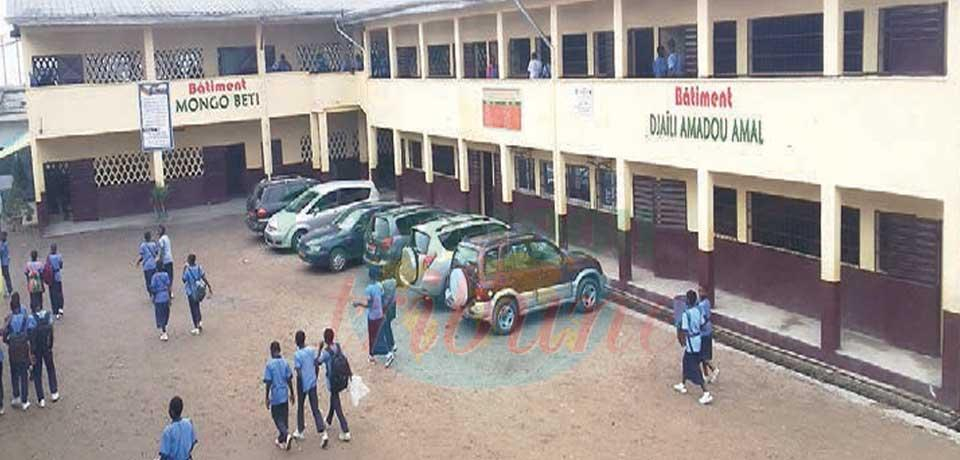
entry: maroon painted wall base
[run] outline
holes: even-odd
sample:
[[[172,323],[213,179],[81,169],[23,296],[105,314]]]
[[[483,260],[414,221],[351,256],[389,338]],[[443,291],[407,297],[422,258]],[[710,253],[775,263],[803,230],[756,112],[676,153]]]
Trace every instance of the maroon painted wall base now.
[[[502,204],[506,210],[507,218],[508,223],[512,225],[515,223],[513,202],[506,202]]]
[[[395,175],[396,201],[401,203],[404,201],[403,175]]]
[[[471,205],[471,194],[468,190],[467,192],[461,191],[461,197],[463,201],[463,212],[468,213],[473,213],[474,211]]]
[[[840,282],[821,281],[821,337],[821,348],[825,354],[831,354],[837,351],[841,345],[842,292]]]
[[[956,410],[960,410],[960,314],[943,311],[942,378],[942,397],[945,403]]]
[[[698,251],[699,262],[697,267],[698,271],[698,280],[700,287],[704,290],[706,295],[709,299],[711,304],[716,308],[715,287],[715,251]]]
[[[36,203],[36,218],[39,226],[41,230],[46,228],[49,222],[49,218],[46,207],[46,192],[42,192],[40,197],[40,201]]]
[[[617,247],[619,266],[619,279],[624,282],[632,280],[632,243],[633,239],[632,232],[633,230],[631,225],[631,229],[624,231],[617,231]]]
[[[431,205],[436,205],[436,187],[435,182],[431,182],[426,184],[427,192],[427,202]]]
[[[559,246],[565,249],[568,247],[568,236],[567,232],[568,228],[568,215],[564,214],[558,216],[558,228]]]

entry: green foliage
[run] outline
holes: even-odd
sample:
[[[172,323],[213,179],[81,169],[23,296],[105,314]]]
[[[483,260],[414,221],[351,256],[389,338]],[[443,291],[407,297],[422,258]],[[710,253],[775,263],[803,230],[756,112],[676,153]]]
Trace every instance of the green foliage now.
[[[166,204],[169,194],[169,188],[165,186],[155,186],[151,194],[151,198],[155,213],[158,220],[164,220],[167,216]]]

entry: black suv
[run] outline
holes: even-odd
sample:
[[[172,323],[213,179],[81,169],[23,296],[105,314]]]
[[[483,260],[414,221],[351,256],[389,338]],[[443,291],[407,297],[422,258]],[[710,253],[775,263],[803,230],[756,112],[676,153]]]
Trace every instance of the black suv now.
[[[308,188],[319,183],[317,180],[298,176],[275,176],[271,179],[263,179],[256,186],[247,200],[247,209],[246,222],[249,229],[256,233],[263,233],[268,221],[272,215],[281,210]]]
[[[365,263],[369,266],[375,265],[381,267],[382,277],[395,277],[400,261],[402,248],[408,244],[412,235],[413,226],[441,217],[451,215],[449,212],[419,204],[406,204],[401,206],[375,215],[365,233],[364,238],[366,245],[363,257]]]

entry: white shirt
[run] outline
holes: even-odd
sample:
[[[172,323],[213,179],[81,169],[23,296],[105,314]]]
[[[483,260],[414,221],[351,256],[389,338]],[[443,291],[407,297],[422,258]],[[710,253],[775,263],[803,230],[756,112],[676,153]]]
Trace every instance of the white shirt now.
[[[173,260],[172,248],[170,240],[168,235],[163,235],[158,239],[158,244],[161,248],[162,252],[162,262],[165,264],[169,263],[173,263],[174,259]]]
[[[538,59],[533,59],[529,61],[528,68],[529,79],[536,79],[541,78],[543,66],[542,62]]]

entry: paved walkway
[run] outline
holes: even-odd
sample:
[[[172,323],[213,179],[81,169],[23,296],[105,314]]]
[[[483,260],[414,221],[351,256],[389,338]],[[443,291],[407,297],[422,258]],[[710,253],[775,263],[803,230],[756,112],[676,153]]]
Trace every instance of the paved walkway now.
[[[106,230],[151,227],[160,223],[169,224],[176,223],[180,224],[198,222],[234,215],[241,219],[245,210],[245,199],[239,198],[227,202],[211,205],[193,207],[169,211],[167,218],[161,222],[157,220],[156,216],[152,213],[110,218],[87,222],[61,222],[50,224],[44,231],[44,237],[57,237]]]

